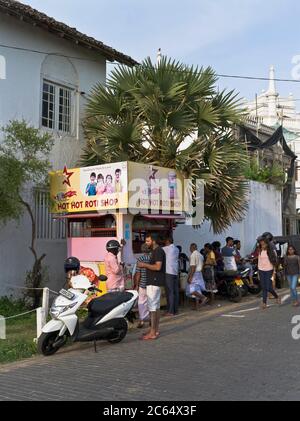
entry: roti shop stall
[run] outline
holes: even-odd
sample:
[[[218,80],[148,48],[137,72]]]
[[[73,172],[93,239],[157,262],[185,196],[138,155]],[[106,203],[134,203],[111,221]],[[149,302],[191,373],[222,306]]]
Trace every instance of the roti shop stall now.
[[[174,230],[177,224],[184,221],[183,210],[183,178],[180,173],[171,169],[126,161],[124,162],[70,169],[66,168],[50,173],[50,190],[52,207],[51,211],[53,218],[62,218],[66,220],[67,230],[67,255],[79,258],[81,265],[81,270],[92,282],[101,274],[105,274],[104,259],[106,252],[106,243],[112,239],[116,239],[123,245],[120,258],[125,264],[124,271],[127,289],[132,288],[132,271],[137,258],[141,252],[141,247],[145,240],[146,233],[156,232],[163,238]],[[105,283],[101,283],[100,288],[105,294]]]

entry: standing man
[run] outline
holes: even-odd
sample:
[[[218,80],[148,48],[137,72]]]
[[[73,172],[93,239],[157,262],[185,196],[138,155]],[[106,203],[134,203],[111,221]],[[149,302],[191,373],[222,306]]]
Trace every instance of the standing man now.
[[[189,263],[189,259],[187,255],[186,254],[182,252],[182,247],[179,245],[175,246],[178,248],[179,252],[179,272],[182,273],[188,273],[187,267],[187,263]]]
[[[163,249],[158,244],[158,238],[156,234],[147,234],[145,243],[150,250],[151,248],[150,263],[138,262],[137,267],[142,269],[143,268],[147,269],[147,292],[148,308],[150,313],[151,323],[151,327],[149,332],[142,336],[142,340],[153,340],[158,338],[159,334],[160,307],[161,287],[165,286],[166,257]]]
[[[116,169],[115,172],[115,184],[114,189],[115,193],[122,193],[123,187],[121,181],[121,169]]]
[[[123,291],[125,288],[125,282],[123,270],[124,264],[119,262],[117,257],[121,247],[120,243],[116,240],[110,240],[106,245],[107,252],[104,259],[105,271],[107,278],[107,288],[108,292],[115,291]]]
[[[237,266],[235,258],[236,254],[236,252],[234,246],[234,239],[231,237],[227,237],[226,240],[226,246],[222,248],[222,254],[224,263],[224,267],[225,271],[237,271]]]
[[[240,250],[241,250],[241,244],[240,240],[234,240],[234,244],[233,244],[235,251],[235,259],[238,267],[242,262],[242,258]]]
[[[198,308],[198,304],[204,305],[208,300],[201,292],[205,290],[205,286],[202,274],[203,265],[204,263],[204,259],[197,249],[197,245],[193,242],[190,247],[191,256],[190,257],[190,266],[187,283],[187,296],[190,296],[196,298],[196,311]]]
[[[173,243],[173,239],[169,235],[165,241],[165,246],[163,249],[166,255],[166,283],[167,305],[167,311],[166,316],[173,316],[178,313],[179,301],[179,251],[177,247]]]
[[[240,250],[241,250],[241,244],[240,240],[235,240],[234,243],[236,254],[235,258],[237,266],[239,270],[249,269],[249,285],[250,287],[254,287],[255,286],[253,280],[253,268],[250,262],[246,262],[245,259],[242,258]]]
[[[138,301],[139,319],[139,323],[137,327],[140,328],[144,327],[145,321],[149,320],[149,314],[147,296],[147,271],[145,268],[141,268],[137,267],[134,276],[134,283],[137,290],[139,294]],[[150,250],[146,244],[142,244],[141,251],[144,254],[137,259],[137,263],[139,262],[150,263]]]

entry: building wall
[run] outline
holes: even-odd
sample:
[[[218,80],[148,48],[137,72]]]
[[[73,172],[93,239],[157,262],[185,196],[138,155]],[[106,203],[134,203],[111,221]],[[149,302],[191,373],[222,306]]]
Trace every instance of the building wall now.
[[[51,56],[51,66],[47,67],[50,71],[52,77],[63,83],[71,79],[69,68],[73,67],[74,71],[78,76],[78,91],[88,93],[95,84],[99,82],[105,83],[106,71],[106,60],[98,54],[92,53],[65,40],[59,38],[33,26],[4,15],[0,13],[0,34],[1,44],[38,51],[46,52],[43,54],[17,50],[0,47],[0,55],[6,58],[6,80],[0,80],[0,125],[6,124],[10,120],[23,118],[34,126],[39,127],[40,123],[41,95],[41,76],[43,64],[49,57],[49,53],[61,54],[68,57]],[[54,169],[61,168],[64,164],[71,165],[78,159],[80,150],[84,143],[81,126],[78,136],[59,136],[56,132],[55,143],[52,158]],[[79,100],[79,111],[82,118],[85,101],[84,97],[77,94],[75,100]],[[76,57],[81,59],[69,58]]]
[[[249,195],[248,200],[248,210],[242,222],[237,223],[233,223],[231,227],[219,235],[215,235],[212,230],[209,222],[205,222],[200,229],[195,229],[191,226],[179,225],[176,229],[174,235],[174,240],[176,245],[181,245],[186,253],[189,252],[189,245],[193,242],[197,243],[199,251],[206,242],[220,241],[224,246],[226,237],[230,236],[241,241],[242,247],[242,256],[250,253],[258,236],[267,231],[271,232],[275,235],[282,235],[282,229],[281,192],[275,189],[275,187],[267,184],[250,181]]]
[[[96,83],[105,82],[106,72],[106,60],[98,54],[89,51],[28,24],[0,13],[0,36],[1,44],[43,52],[42,54],[0,47],[0,57],[4,57],[6,69],[5,76],[2,68],[0,83],[0,127],[5,125],[12,119],[24,119],[33,126],[40,128],[42,72],[46,72],[48,78],[64,84],[69,83],[80,92],[89,93],[91,89]],[[17,224],[13,222],[0,228],[0,295],[19,291],[10,289],[9,285],[23,285],[25,272],[31,268],[33,261],[31,253],[28,248],[30,240],[30,222],[26,216]],[[75,166],[84,142],[80,121],[71,136],[61,136],[57,133],[52,133],[55,143],[51,156],[52,165],[54,169],[60,169],[66,164],[69,168]],[[39,240],[37,244],[40,252],[45,252],[47,256],[44,262],[48,267],[51,287],[60,286],[63,281],[63,262],[67,254],[66,240]],[[82,95],[76,94],[74,104],[75,109],[81,120],[86,100]],[[48,54],[55,53],[75,58],[62,57]]]

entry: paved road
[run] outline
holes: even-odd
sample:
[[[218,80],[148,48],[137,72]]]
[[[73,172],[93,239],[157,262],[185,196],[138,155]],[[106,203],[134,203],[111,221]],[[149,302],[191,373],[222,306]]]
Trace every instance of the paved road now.
[[[221,308],[205,314],[193,314],[162,325],[162,334],[159,340],[151,342],[139,342],[137,333],[130,333],[124,341],[117,345],[99,344],[99,351],[96,355],[91,344],[83,344],[61,351],[54,357],[36,359],[0,368],[0,400],[189,400],[300,400],[300,371],[298,367],[300,352],[300,341],[293,340],[291,336],[291,318],[296,314],[300,314],[300,309],[292,308],[288,301],[280,307],[274,305],[265,311],[257,310],[248,311],[260,304],[256,301],[240,307],[228,308],[224,314]]]

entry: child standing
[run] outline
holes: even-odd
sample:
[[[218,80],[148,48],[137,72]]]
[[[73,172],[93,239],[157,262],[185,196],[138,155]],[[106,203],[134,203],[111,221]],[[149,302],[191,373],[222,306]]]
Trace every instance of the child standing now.
[[[101,195],[105,192],[106,188],[104,180],[104,176],[102,174],[98,174],[97,181],[97,186],[96,191],[97,195]]]
[[[96,175],[93,171],[90,176],[90,184],[89,182],[86,188],[86,195],[91,196],[95,196],[96,194],[97,183],[96,182]]]

